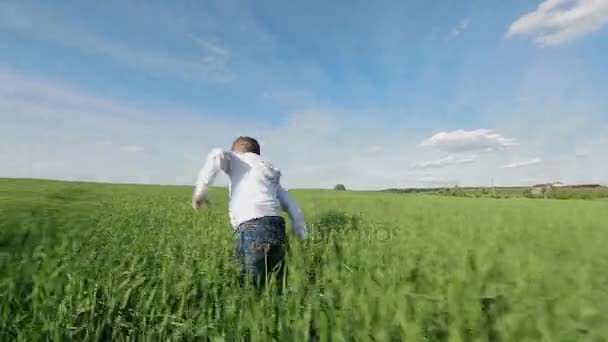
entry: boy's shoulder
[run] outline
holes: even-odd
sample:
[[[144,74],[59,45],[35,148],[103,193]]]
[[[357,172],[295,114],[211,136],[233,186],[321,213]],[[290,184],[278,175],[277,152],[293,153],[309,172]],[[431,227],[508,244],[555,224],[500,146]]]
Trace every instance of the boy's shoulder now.
[[[279,174],[281,174],[281,170],[277,167],[271,162],[267,160],[261,159],[261,163],[268,169],[273,171]]]
[[[281,170],[275,164],[268,160],[263,158],[259,155],[254,153],[249,152],[245,153],[240,153],[231,151],[227,151],[220,148],[212,149],[212,154],[219,156],[224,159],[228,159],[241,160],[245,163],[251,165],[257,165],[261,167],[267,173],[271,173],[275,177],[279,178],[282,174]]]
[[[282,174],[281,170],[277,167],[271,162],[267,160],[260,158],[259,161],[261,166],[262,172],[265,176],[266,179],[271,183],[279,185]]]
[[[209,157],[225,159],[232,159],[235,157],[235,153],[231,151],[226,150],[222,148],[212,148],[208,154]]]

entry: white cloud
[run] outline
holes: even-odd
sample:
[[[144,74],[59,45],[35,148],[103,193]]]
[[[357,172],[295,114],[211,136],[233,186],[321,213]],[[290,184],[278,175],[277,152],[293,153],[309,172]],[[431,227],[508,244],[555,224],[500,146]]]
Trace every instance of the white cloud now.
[[[474,155],[460,157],[453,155],[448,156],[440,159],[428,161],[421,162],[414,164],[414,168],[440,168],[448,166],[457,165],[470,164],[474,163],[478,156]]]
[[[540,46],[552,46],[564,43],[601,29],[608,24],[608,1],[604,0],[546,0],[537,7],[537,9],[521,17],[512,23],[506,35],[507,38],[519,35],[524,36],[532,36],[535,43]]]
[[[0,144],[0,176],[141,183],[191,184],[210,147],[228,146],[237,135],[253,135],[263,142],[263,155],[283,170],[285,187],[329,188],[341,182],[351,189],[371,189],[422,186],[487,185],[494,180],[496,184],[517,185],[522,178],[535,176],[566,182],[606,182],[607,166],[603,158],[590,158],[572,164],[573,154],[572,149],[564,149],[566,162],[561,165],[545,163],[537,168],[501,169],[509,154],[487,154],[475,161],[474,167],[411,168],[416,161],[432,160],[435,152],[415,147],[423,139],[411,124],[411,131],[403,131],[404,126],[379,122],[377,112],[347,112],[332,108],[313,108],[307,111],[293,111],[279,124],[264,126],[252,118],[235,119],[220,113],[208,113],[175,106],[159,105],[152,101],[144,106],[115,101],[67,84],[0,67],[0,136],[5,144]],[[446,154],[465,164],[468,156],[490,149],[513,145],[514,141],[486,130],[481,133],[462,131],[456,145],[449,138],[455,132],[445,132],[429,142],[432,147],[445,151],[455,150]],[[601,155],[608,146],[608,130],[589,131],[585,131],[586,142],[572,138],[572,145],[587,148],[592,155]],[[530,136],[520,153],[543,156],[542,145],[529,150]],[[122,150],[126,146],[145,147],[144,153],[132,154]],[[559,135],[547,134],[547,145],[564,139]],[[219,176],[219,184],[225,183],[225,177]]]
[[[414,169],[404,172],[402,175],[407,183],[415,184],[415,187],[452,187],[460,183],[458,177],[454,177],[450,174],[441,174],[441,170],[434,170],[430,172],[426,170]]]
[[[150,106],[142,107],[112,101],[62,83],[43,79],[0,67],[0,135],[11,146],[0,154],[0,176],[82,180],[184,184],[191,183],[206,150],[214,145],[227,145],[234,134],[246,127],[256,127],[246,120],[236,125],[230,120],[216,119],[204,113],[194,112],[177,107]],[[185,154],[201,156],[196,160],[184,158]],[[137,160],[132,157],[132,153],[139,153]]]
[[[191,184],[209,149],[216,146],[227,147],[237,135],[251,135],[263,142],[262,155],[283,170],[285,187],[329,187],[343,182],[353,189],[369,189],[410,185],[400,182],[400,170],[407,169],[417,155],[415,151],[415,141],[394,138],[369,115],[355,115],[330,109],[322,109],[294,112],[282,124],[265,127],[254,119],[243,118],[236,120],[221,113],[211,115],[178,107],[160,106],[154,103],[138,106],[111,100],[61,82],[45,79],[0,67],[0,136],[11,145],[0,144],[0,176],[140,183]],[[405,152],[403,157],[395,156],[392,150],[381,150],[380,146],[391,146]],[[225,177],[220,176],[217,184],[225,184]],[[348,115],[349,120],[341,120]]]
[[[435,187],[452,187],[457,185],[460,183],[456,180],[442,177],[432,176],[424,176],[417,179],[417,180],[420,184],[424,186]]]
[[[503,168],[509,169],[529,167],[539,165],[543,163],[543,160],[539,158],[536,158],[532,159],[521,161],[514,162],[503,166]]]
[[[374,154],[379,152],[382,151],[382,148],[383,147],[375,145],[377,146],[371,146],[363,152],[366,152],[364,153]]]
[[[446,132],[441,132],[436,134],[422,142],[419,147],[429,147],[438,149],[442,151],[448,152],[487,151],[509,148],[518,145],[514,139],[504,137],[500,134],[488,129],[479,129],[471,131],[461,130]]]
[[[133,153],[140,153],[145,151],[144,147],[139,146],[135,145],[124,145],[126,146],[122,146],[121,149],[126,152]]]
[[[580,149],[575,152],[576,159],[585,159],[589,157],[590,156],[590,152],[588,150]]]
[[[450,30],[451,35],[456,36],[460,35],[468,26],[470,22],[470,18],[466,18],[462,20],[454,27]]]

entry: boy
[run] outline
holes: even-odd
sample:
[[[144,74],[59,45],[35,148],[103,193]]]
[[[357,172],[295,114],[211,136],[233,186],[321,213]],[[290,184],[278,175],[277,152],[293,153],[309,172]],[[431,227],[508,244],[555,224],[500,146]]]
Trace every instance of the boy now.
[[[234,141],[230,152],[214,148],[209,154],[205,164],[200,171],[193,196],[192,207],[197,210],[208,199],[208,188],[212,183],[220,170],[228,175],[230,200],[229,207],[231,224],[238,235],[237,251],[241,264],[241,285],[247,274],[251,275],[256,285],[263,285],[268,273],[276,269],[278,274],[282,278],[284,270],[285,245],[286,241],[285,222],[281,215],[282,209],[287,212],[292,222],[295,233],[303,240],[306,236],[306,227],[300,207],[280,184],[281,171],[260,158],[260,144],[252,137],[240,137]]]

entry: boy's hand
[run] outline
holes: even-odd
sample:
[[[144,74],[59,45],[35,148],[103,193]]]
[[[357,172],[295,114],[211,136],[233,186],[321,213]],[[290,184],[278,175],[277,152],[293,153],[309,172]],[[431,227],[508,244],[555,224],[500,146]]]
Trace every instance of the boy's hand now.
[[[195,211],[196,210],[200,208],[204,205],[207,206],[208,204],[209,203],[207,199],[193,199],[192,203],[192,207]]]
[[[192,209],[196,210],[200,208],[201,204],[201,201],[194,199],[192,201]]]

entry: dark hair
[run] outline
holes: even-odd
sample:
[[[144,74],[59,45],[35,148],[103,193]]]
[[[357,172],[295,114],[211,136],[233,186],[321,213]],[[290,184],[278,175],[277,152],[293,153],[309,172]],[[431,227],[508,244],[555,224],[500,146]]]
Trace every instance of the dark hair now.
[[[245,136],[240,136],[240,137],[236,139],[233,143],[232,147],[233,151],[237,146],[240,148],[242,152],[249,152],[254,153],[258,155],[260,155],[261,151],[260,150],[260,146],[257,140],[251,137]]]

